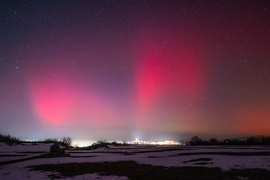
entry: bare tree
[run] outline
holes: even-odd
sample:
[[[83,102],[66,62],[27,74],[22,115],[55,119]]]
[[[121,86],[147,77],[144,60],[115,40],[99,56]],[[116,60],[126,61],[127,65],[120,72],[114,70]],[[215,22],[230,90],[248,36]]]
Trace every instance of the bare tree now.
[[[72,141],[70,137],[64,137],[62,140],[62,145],[67,147],[71,147]]]

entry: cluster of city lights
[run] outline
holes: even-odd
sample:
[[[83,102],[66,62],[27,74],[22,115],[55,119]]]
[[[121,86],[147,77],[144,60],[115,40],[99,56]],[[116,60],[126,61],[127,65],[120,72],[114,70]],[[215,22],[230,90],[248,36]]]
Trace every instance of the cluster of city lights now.
[[[130,142],[126,142],[129,144],[133,144],[148,145],[181,145],[181,144],[180,142],[176,142],[171,140],[161,141],[153,141],[149,140],[151,141],[146,141],[140,140],[137,138],[135,138],[137,139]]]

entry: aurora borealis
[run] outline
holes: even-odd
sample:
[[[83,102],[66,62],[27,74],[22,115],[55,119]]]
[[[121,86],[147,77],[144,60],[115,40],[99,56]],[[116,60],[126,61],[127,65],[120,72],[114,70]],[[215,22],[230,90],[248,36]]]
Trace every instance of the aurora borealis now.
[[[68,136],[78,139],[92,139],[105,138],[109,140],[142,138],[146,139],[155,138],[182,139],[181,134],[190,134],[199,135],[204,134],[226,136],[237,134],[270,135],[270,3],[266,1],[139,1],[0,1],[0,133],[10,134],[27,139]]]

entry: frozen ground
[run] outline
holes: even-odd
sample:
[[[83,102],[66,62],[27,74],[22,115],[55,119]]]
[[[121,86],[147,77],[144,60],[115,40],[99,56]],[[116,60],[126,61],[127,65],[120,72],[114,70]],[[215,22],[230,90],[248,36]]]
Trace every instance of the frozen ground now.
[[[101,148],[94,150],[85,151],[71,150],[65,152],[71,155],[68,157],[44,158],[34,158],[43,154],[48,153],[49,149],[52,144],[42,144],[32,145],[31,143],[27,143],[20,145],[9,146],[3,143],[0,143],[0,180],[11,179],[50,179],[48,176],[58,172],[31,171],[28,167],[33,165],[75,163],[90,162],[123,161],[134,161],[140,164],[146,164],[158,166],[173,167],[195,166],[196,167],[218,167],[225,171],[232,169],[241,169],[258,168],[270,171],[270,146],[198,146],[144,146],[140,145],[136,146],[109,146],[109,148]],[[97,173],[91,174],[84,174],[73,177],[72,179],[129,179],[124,176],[102,176]],[[13,160],[23,160],[19,162]],[[71,179],[66,177],[64,179]]]

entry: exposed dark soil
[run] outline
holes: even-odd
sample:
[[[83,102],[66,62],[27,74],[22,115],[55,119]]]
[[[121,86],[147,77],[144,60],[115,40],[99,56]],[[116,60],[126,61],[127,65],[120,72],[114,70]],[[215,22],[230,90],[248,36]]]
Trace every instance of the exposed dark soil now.
[[[55,172],[48,177],[52,178],[71,177],[79,175],[90,173],[97,173],[100,175],[104,175],[108,176],[112,175],[121,176],[126,176],[131,179],[146,179],[150,180],[155,179],[172,179],[193,180],[197,179],[204,180],[234,179],[239,179],[244,178],[248,179],[269,180],[270,172],[266,170],[262,169],[245,169],[243,170],[235,169],[228,171],[223,171],[219,168],[195,167],[170,167],[156,166],[144,164],[139,164],[133,161],[120,161],[116,162],[108,162],[86,163],[78,163],[58,164],[54,164],[34,166],[29,166],[30,170],[40,171],[44,171]],[[59,171],[59,176],[54,174]]]
[[[193,159],[186,162],[192,162],[205,161],[211,161],[213,159],[211,158],[200,158],[196,159]]]
[[[61,156],[53,156],[49,154],[41,154],[43,155],[34,156],[26,158],[13,160],[8,161],[4,161],[0,162],[0,166],[3,165],[11,164],[21,162],[35,159],[48,158],[63,157],[70,157],[70,154],[66,154]]]
[[[170,155],[170,157],[180,156],[195,155],[221,155],[238,156],[269,156],[270,154],[269,150],[264,152],[198,152],[184,153],[180,153],[176,155]]]
[[[0,157],[16,157],[23,156],[27,156],[27,155],[13,154],[4,154],[0,155]]]

